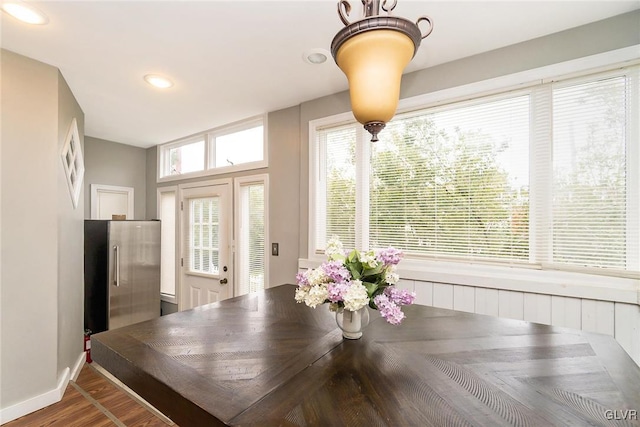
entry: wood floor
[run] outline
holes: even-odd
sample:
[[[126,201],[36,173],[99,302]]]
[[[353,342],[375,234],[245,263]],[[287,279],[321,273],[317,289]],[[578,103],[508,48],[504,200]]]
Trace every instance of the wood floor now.
[[[176,424],[157,416],[142,403],[103,375],[91,365],[85,364],[76,382],[70,382],[61,401],[35,412],[5,424],[3,427],[27,427],[45,426],[76,427],[104,427],[119,426],[152,427],[177,426]]]

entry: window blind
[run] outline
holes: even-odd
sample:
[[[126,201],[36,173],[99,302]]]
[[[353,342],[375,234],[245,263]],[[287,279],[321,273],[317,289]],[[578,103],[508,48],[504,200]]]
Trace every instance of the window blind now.
[[[160,203],[161,235],[161,293],[169,295],[175,295],[176,288],[175,284],[176,264],[175,256],[176,246],[175,232],[176,214],[176,191],[164,191],[159,193],[160,197]]]
[[[219,257],[220,247],[219,219],[220,207],[220,197],[210,197],[189,199],[189,227],[188,238],[189,244],[188,259],[189,271],[198,273],[217,275],[220,273],[220,261]]]
[[[265,285],[265,214],[264,183],[240,186],[240,227],[239,246],[241,251],[240,258],[240,295],[264,289]]]
[[[322,130],[318,131],[319,163],[319,180],[321,196],[317,199],[316,208],[316,251],[324,251],[327,241],[334,235],[339,237],[345,247],[351,249],[355,248],[356,230],[357,225],[356,216],[356,130],[354,125],[346,127],[341,127]]]
[[[556,85],[553,90],[553,199],[552,207],[553,239],[552,262],[582,266],[626,269],[627,211],[626,158],[627,76],[616,76],[576,83]]]
[[[376,143],[371,143],[355,123],[317,128],[314,229],[316,252],[322,251],[330,235],[338,235],[349,249],[356,243],[363,249],[392,246],[402,249],[411,257],[456,260],[478,260],[501,264],[528,264],[537,267],[637,278],[640,271],[640,67],[636,65],[607,72],[537,84],[525,89],[427,108],[399,115],[387,124]]]
[[[395,119],[380,135],[380,141],[371,147],[369,247],[393,246],[415,254],[446,255],[468,258],[491,258],[528,260],[528,196],[529,96],[525,94],[501,99],[490,99],[477,103]]]

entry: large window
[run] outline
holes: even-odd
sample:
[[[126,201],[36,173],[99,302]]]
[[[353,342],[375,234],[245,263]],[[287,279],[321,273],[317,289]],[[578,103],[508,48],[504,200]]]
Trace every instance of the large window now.
[[[266,133],[264,117],[258,117],[235,124],[211,130],[198,135],[158,146],[158,182],[245,170],[266,167],[267,163]]]
[[[379,135],[380,141],[372,144],[359,124],[319,122],[312,133],[313,151],[311,169],[313,181],[311,248],[314,253],[321,253],[330,236],[338,235],[347,247],[378,248],[391,245],[402,249],[411,257],[529,265],[565,269],[587,269],[608,274],[636,274],[640,269],[639,198],[638,66],[612,72],[536,85],[523,89],[420,109],[398,114]]]

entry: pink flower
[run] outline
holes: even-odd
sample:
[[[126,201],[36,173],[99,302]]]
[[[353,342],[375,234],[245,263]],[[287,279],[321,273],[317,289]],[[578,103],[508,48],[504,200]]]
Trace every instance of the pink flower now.
[[[327,286],[328,291],[328,295],[327,299],[332,303],[336,303],[344,300],[344,294],[349,286],[345,283],[329,283]]]
[[[388,247],[390,248],[380,250],[377,252],[376,257],[377,260],[382,263],[386,266],[393,265],[397,265],[400,261],[403,255],[402,251],[396,249],[392,247]]]
[[[344,283],[348,282],[352,278],[348,270],[341,261],[330,261],[322,264],[322,268],[327,276],[334,282],[339,283]]]
[[[382,317],[390,324],[397,325],[401,323],[405,316],[400,307],[389,299],[384,293],[379,295],[374,298],[374,302],[378,308]]]
[[[384,293],[389,299],[392,302],[398,305],[409,305],[413,303],[415,299],[415,293],[408,291],[404,289],[399,289],[393,286],[388,286],[390,287],[385,288]]]
[[[309,284],[307,278],[304,272],[298,272],[296,276],[296,281],[297,285],[301,287],[310,285]]]

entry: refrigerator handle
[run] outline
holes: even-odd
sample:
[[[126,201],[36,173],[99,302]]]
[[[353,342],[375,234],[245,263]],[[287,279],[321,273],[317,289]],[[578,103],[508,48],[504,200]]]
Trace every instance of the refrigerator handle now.
[[[119,247],[120,246],[116,245],[113,247],[114,253],[114,271],[115,269],[114,275],[115,279],[114,282],[115,286],[119,287],[120,285],[120,268],[119,251]]]

